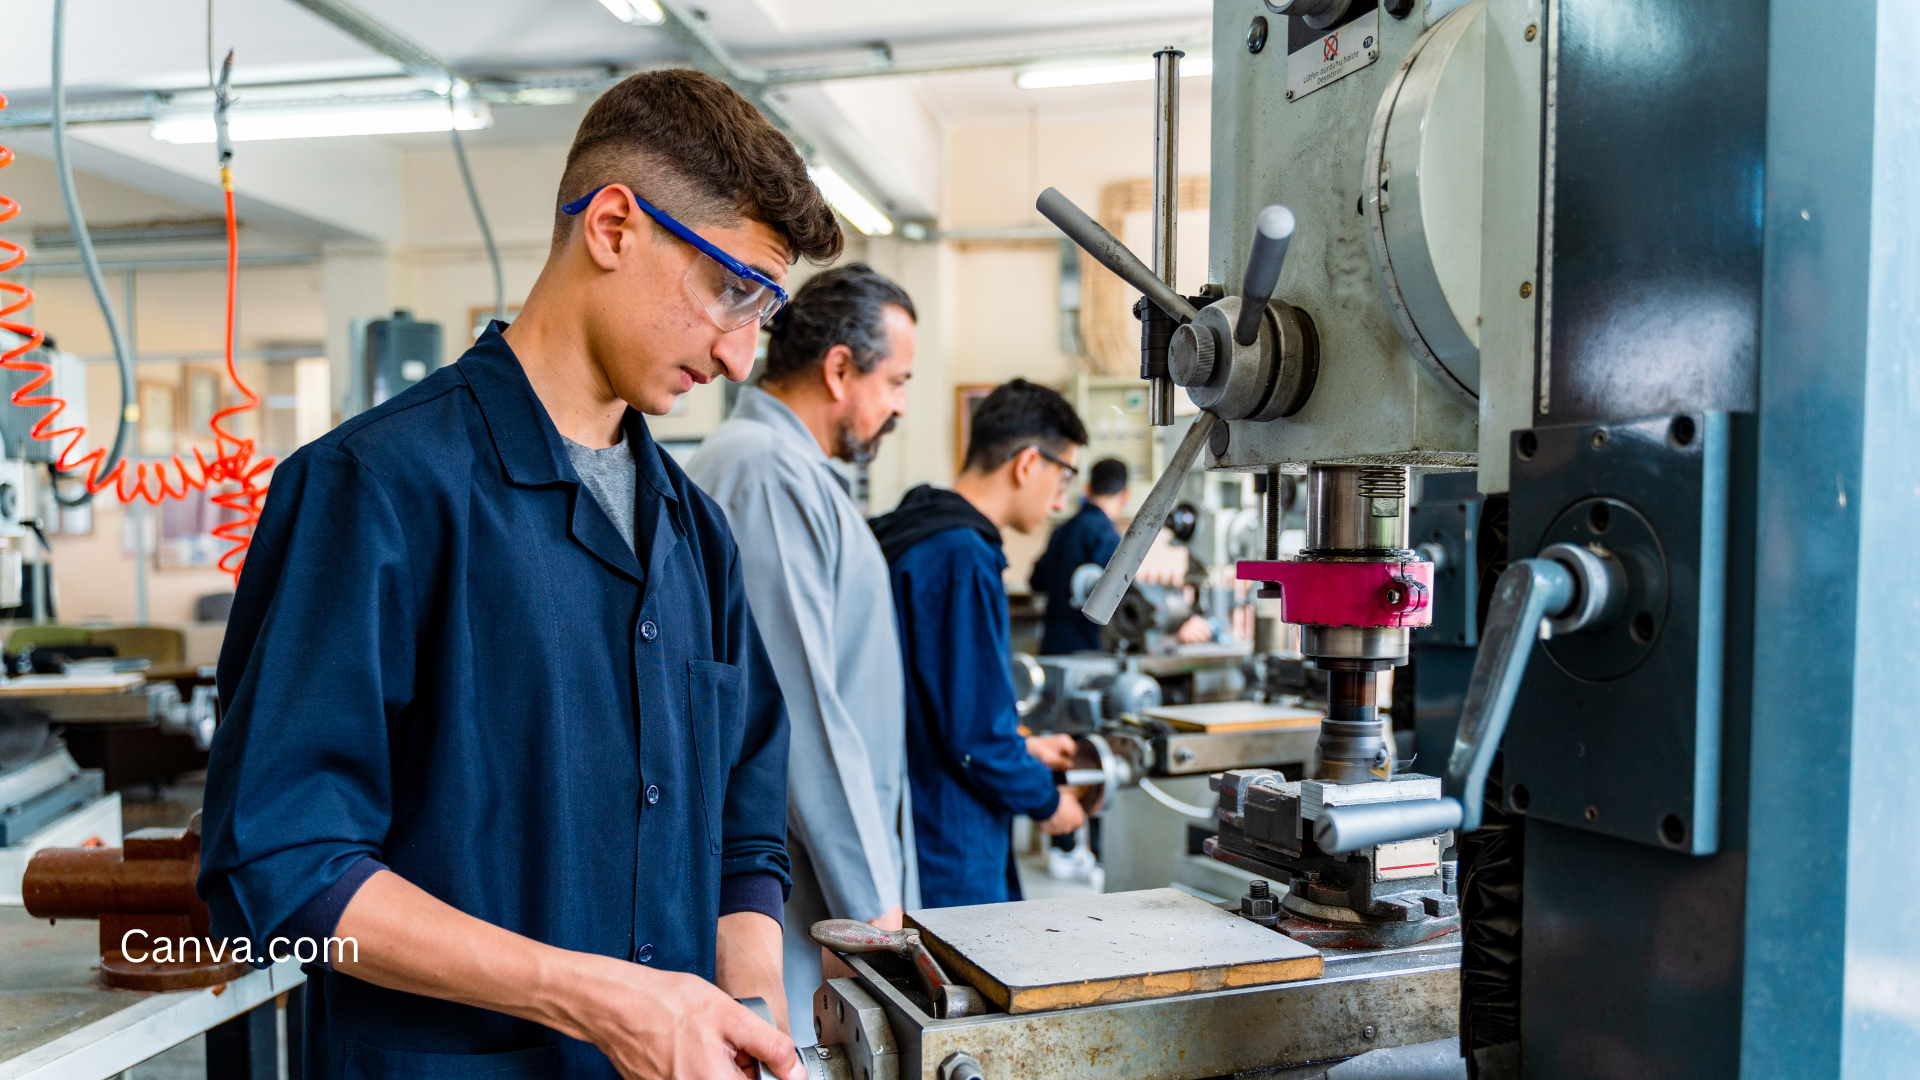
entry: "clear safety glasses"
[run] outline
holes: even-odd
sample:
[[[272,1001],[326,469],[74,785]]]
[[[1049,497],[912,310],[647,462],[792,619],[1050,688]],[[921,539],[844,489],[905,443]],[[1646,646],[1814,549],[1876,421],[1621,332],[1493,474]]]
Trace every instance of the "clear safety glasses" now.
[[[729,333],[756,322],[762,326],[787,304],[789,296],[778,284],[721,250],[678,221],[627,189],[634,202],[657,222],[694,248],[698,254],[684,280],[691,295],[702,305],[717,328]],[[563,212],[571,216],[584,211],[596,195],[610,185],[605,185],[562,207]]]

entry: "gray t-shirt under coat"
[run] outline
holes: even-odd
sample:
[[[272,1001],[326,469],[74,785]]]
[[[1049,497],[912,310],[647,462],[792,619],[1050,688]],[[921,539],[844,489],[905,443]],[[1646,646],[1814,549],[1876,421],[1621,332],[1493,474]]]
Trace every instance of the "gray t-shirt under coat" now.
[[[625,440],[603,449],[590,448],[562,436],[573,467],[627,544],[636,551],[636,499],[637,465],[630,448]]]

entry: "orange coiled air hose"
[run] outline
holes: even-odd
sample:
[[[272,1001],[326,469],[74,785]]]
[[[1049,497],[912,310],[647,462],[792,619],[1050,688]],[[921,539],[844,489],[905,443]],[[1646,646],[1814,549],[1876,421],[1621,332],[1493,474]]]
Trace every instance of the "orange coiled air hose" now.
[[[34,303],[34,292],[22,283],[0,280],[0,293],[12,294],[12,301],[0,306],[0,327],[27,340],[0,354],[0,368],[35,373],[35,377],[12,393],[11,402],[22,407],[49,407],[29,431],[33,438],[45,441],[65,440],[54,466],[61,473],[86,467],[85,486],[90,495],[111,486],[123,504],[140,498],[155,506],[167,498],[184,498],[189,491],[230,483],[236,488],[214,493],[211,501],[239,517],[213,528],[213,534],[232,545],[217,561],[220,569],[238,577],[267,491],[266,477],[275,462],[270,456],[255,460],[255,441],[232,434],[224,423],[233,416],[259,407],[260,400],[238,375],[234,353],[234,325],[237,290],[237,230],[230,170],[223,165],[221,172],[224,195],[227,248],[224,352],[226,369],[243,401],[218,411],[209,421],[216,445],[211,460],[196,447],[191,467],[176,453],[169,469],[166,462],[134,462],[131,479],[126,458],[102,475],[100,470],[108,451],[98,447],[76,458],[72,456],[87,434],[84,424],[55,427],[68,402],[54,395],[37,393],[53,380],[51,365],[26,357],[44,343],[44,332],[11,318]],[[28,258],[24,247],[0,238],[0,273],[19,267]],[[0,194],[0,224],[16,216],[21,208],[16,201]],[[13,152],[0,145],[0,169],[12,163]],[[0,94],[0,109],[6,108],[6,98]]]

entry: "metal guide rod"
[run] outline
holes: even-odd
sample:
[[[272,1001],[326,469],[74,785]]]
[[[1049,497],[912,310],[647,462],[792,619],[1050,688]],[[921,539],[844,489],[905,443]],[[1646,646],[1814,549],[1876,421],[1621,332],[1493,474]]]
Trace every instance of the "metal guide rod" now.
[[[1176,283],[1177,217],[1179,198],[1179,65],[1184,53],[1170,45],[1155,53],[1156,75],[1156,102],[1154,142],[1152,210],[1153,232],[1153,269],[1155,276],[1172,288]],[[1157,375],[1149,379],[1148,408],[1150,426],[1167,426],[1173,424],[1173,384],[1169,376]]]
[[[1163,309],[1184,322],[1192,320],[1198,314],[1193,305],[1162,281],[1122,243],[1055,188],[1049,187],[1037,198],[1036,209],[1092,257]]]
[[[1196,416],[1191,427],[1137,513],[1082,609],[1084,615],[1097,624],[1106,625],[1124,596],[1145,556],[1162,528],[1185,480],[1218,421],[1214,414],[1203,411]]]

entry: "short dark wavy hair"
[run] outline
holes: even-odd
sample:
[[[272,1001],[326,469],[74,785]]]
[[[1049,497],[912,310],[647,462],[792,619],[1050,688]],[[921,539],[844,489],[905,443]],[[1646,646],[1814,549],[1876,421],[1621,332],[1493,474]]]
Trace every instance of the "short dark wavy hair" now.
[[[1126,462],[1113,458],[1104,458],[1094,464],[1088,474],[1089,478],[1088,489],[1090,494],[1100,497],[1115,495],[1128,487],[1129,468]]]
[[[1058,455],[1070,446],[1085,446],[1088,442],[1087,429],[1069,402],[1057,391],[1017,378],[995,388],[974,410],[964,468],[981,472],[993,472],[1023,445],[1038,445]]]
[[[905,289],[861,262],[825,270],[806,281],[790,302],[772,321],[763,378],[767,383],[780,384],[817,366],[835,345],[847,345],[856,369],[866,374],[891,354],[884,324],[885,308],[896,305],[917,321],[915,308]]]
[[[570,147],[555,206],[554,246],[565,243],[574,220],[558,208],[602,186],[620,182],[687,225],[716,224],[729,227],[744,218],[764,223],[784,239],[790,264],[804,257],[815,263],[830,263],[844,248],[844,236],[834,212],[809,177],[804,163],[790,141],[736,91],[704,73],[684,68],[635,74],[606,91],[589,108]]]

